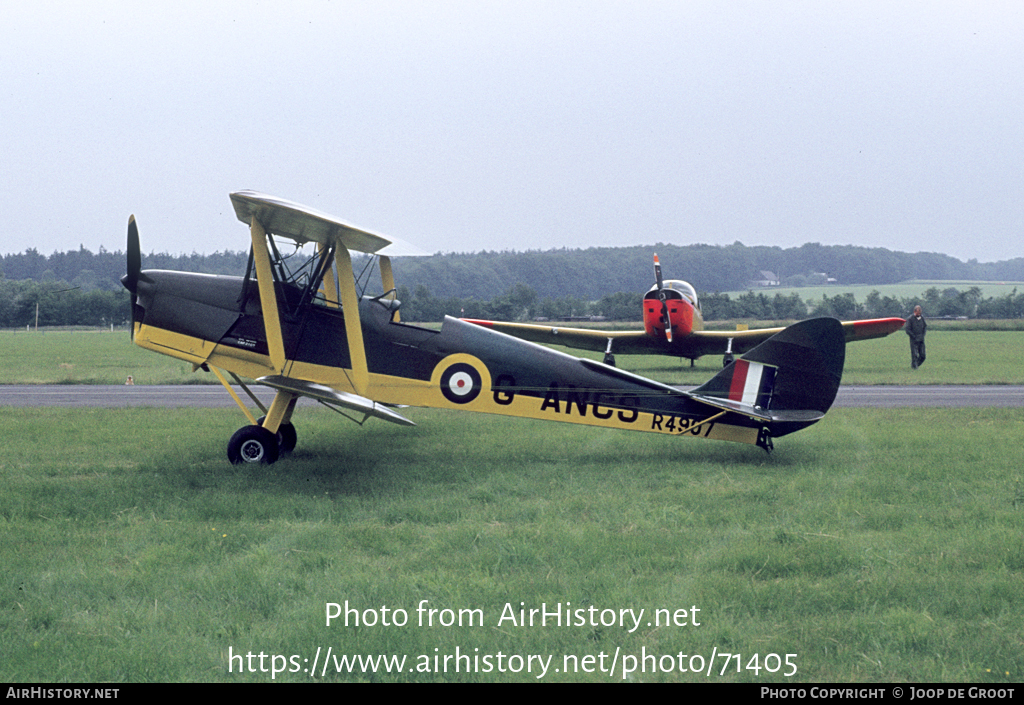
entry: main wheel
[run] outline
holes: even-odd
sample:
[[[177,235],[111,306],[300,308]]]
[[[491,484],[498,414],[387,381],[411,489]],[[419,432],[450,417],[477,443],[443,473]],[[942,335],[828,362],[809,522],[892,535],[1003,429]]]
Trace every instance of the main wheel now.
[[[279,426],[277,433],[278,446],[280,454],[291,453],[297,445],[297,433],[294,425],[290,423],[284,423]],[[261,416],[256,423],[262,427],[266,416]]]
[[[260,426],[250,425],[241,428],[233,435],[228,444],[227,450],[228,458],[232,464],[250,463],[273,464],[279,457],[279,445],[277,435],[268,431]]]
[[[293,451],[297,443],[297,433],[293,424],[289,423],[285,423],[280,426],[277,434],[279,445],[280,453],[289,453]]]

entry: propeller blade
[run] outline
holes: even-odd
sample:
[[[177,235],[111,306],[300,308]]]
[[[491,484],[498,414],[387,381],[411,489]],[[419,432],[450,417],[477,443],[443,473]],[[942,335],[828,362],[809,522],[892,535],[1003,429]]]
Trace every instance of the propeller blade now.
[[[121,280],[124,287],[130,291],[130,318],[131,324],[130,335],[133,342],[134,339],[134,331],[136,319],[136,310],[138,298],[138,288],[140,280],[147,280],[141,273],[141,249],[138,229],[134,215],[131,215],[128,222],[126,275]]]
[[[662,314],[661,318],[665,333],[668,342],[671,343],[673,339],[672,332],[672,327],[667,304],[667,296],[664,291],[664,285],[659,258],[655,252],[654,257],[654,270],[658,292],[658,297],[662,304]]]
[[[128,223],[127,246],[127,270],[123,285],[132,293],[134,302],[134,297],[137,293],[138,283],[141,273],[141,249],[138,229],[134,215],[131,215]]]

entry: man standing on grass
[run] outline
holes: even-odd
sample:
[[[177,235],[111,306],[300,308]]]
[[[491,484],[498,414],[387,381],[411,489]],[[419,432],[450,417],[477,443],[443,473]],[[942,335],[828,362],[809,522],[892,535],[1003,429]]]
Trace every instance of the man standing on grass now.
[[[911,359],[911,363],[912,369],[917,369],[925,360],[925,337],[927,324],[922,314],[921,305],[916,305],[912,315],[906,319],[904,328],[910,339]]]

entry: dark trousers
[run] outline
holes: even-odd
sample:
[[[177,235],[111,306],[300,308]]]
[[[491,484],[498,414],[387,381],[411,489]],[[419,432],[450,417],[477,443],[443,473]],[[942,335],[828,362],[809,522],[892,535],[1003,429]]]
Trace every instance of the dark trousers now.
[[[918,340],[911,339],[910,342],[912,369],[915,369],[925,362],[925,343],[924,339]]]

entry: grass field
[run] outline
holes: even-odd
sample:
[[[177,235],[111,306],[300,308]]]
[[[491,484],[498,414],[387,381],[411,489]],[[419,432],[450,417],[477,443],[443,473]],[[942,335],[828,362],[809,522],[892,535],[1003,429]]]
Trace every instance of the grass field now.
[[[942,291],[952,288],[965,292],[976,286],[982,293],[982,298],[1003,297],[1017,290],[1024,290],[1024,282],[1006,282],[958,280],[911,280],[897,284],[879,285],[849,285],[839,284],[824,286],[792,287],[781,287],[754,291],[773,296],[777,293],[787,296],[795,292],[806,302],[820,300],[822,296],[833,297],[838,294],[853,293],[857,301],[863,303],[871,291],[878,291],[881,296],[889,296],[901,299],[920,296],[931,287]],[[748,290],[727,292],[733,299],[747,292]]]
[[[166,356],[155,354],[132,345],[127,331],[68,330],[14,331],[0,331],[0,384],[123,384],[130,374],[140,384],[179,384],[216,382],[211,375],[194,375],[190,364]]]
[[[1024,600],[1024,479],[1019,461],[1022,410],[838,410],[814,428],[779,441],[774,456],[746,447],[427,410],[406,410],[421,425],[409,430],[372,422],[361,430],[326,411],[302,412],[297,454],[266,469],[234,468],[223,457],[224,441],[239,423],[238,413],[206,410],[8,410],[0,419],[6,442],[0,466],[0,555],[5,563],[0,591],[0,677],[9,681],[306,681],[318,648],[335,656],[316,680],[459,681],[534,681],[546,661],[545,681],[838,682],[1014,682],[1024,677],[1024,630],[1019,608]],[[507,611],[568,605],[584,611],[581,624],[520,625]],[[341,655],[406,656],[401,673],[336,671]],[[358,610],[325,626],[328,602]],[[420,626],[417,608],[436,609],[433,626]],[[618,622],[619,610],[645,610],[639,621]],[[470,655],[455,673],[454,654]]]
[[[36,333],[2,331],[0,335],[0,384],[123,384],[130,374],[137,384],[216,384],[213,374],[193,372],[190,364],[143,350],[130,344],[127,332],[51,331]],[[899,332],[882,339],[848,345],[843,383],[849,385],[902,384],[1024,384],[1024,367],[1021,363],[1021,352],[1024,348],[1024,330],[961,330],[937,322],[931,325],[927,340],[929,358],[925,366],[913,373],[909,368],[909,348],[906,336]],[[623,356],[616,358],[620,367],[669,384],[701,384],[720,370],[721,357],[705,356],[691,369],[688,362],[665,356]],[[601,360],[602,354],[565,349],[569,354]]]

